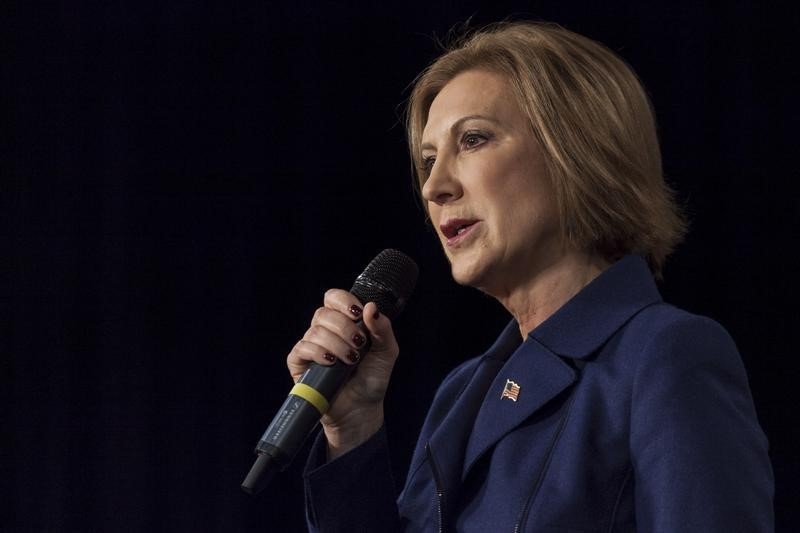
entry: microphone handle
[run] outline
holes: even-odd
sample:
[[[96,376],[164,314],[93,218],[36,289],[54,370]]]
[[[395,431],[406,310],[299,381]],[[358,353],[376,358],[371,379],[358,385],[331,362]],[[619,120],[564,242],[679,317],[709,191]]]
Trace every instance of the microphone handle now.
[[[337,394],[358,365],[348,365],[337,359],[333,365],[327,366],[312,363],[295,385],[255,448],[258,457],[242,485],[242,489],[251,494],[256,494],[262,490],[276,473],[286,469],[327,410]],[[371,343],[368,335],[364,335],[368,341],[359,350],[361,357],[369,351]],[[359,320],[356,325],[362,325],[363,321]]]

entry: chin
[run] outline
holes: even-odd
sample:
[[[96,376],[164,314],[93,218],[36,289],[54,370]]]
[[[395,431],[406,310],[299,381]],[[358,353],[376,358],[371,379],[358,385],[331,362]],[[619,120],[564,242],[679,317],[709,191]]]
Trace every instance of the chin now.
[[[464,286],[472,286],[469,277],[464,277],[466,276],[461,275],[454,270],[451,271],[453,280],[458,284]]]
[[[455,282],[460,285],[473,287],[479,289],[484,285],[485,269],[479,265],[472,262],[466,262],[462,257],[461,261],[455,262],[451,262],[451,274]]]

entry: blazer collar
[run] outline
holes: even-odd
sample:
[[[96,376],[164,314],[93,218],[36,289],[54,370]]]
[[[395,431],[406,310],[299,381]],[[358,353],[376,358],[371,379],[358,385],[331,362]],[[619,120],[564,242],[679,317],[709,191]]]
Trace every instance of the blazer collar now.
[[[457,407],[447,415],[430,439],[431,451],[443,475],[446,490],[456,494],[459,481],[465,478],[477,459],[496,442],[570,386],[577,380],[577,371],[563,359],[586,359],[593,353],[636,313],[647,306],[662,301],[645,261],[639,256],[626,256],[602,273],[544,322],[532,331],[524,343],[520,337],[518,324],[514,319],[509,323],[493,345],[480,359],[472,377],[457,399]],[[519,388],[514,395],[514,384]],[[509,395],[502,394],[508,387]]]
[[[639,256],[628,255],[609,267],[544,322],[528,334],[530,338],[534,339],[557,355],[575,359],[585,359],[599,348],[625,323],[641,309],[662,300],[645,260]]]
[[[490,350],[485,356],[484,362],[506,358],[501,369],[494,368],[495,375],[484,395],[464,452],[461,479],[465,479],[477,459],[500,439],[531,416],[577,381],[579,373],[564,359],[586,359],[598,349],[637,312],[661,299],[645,261],[638,256],[627,256],[607,269],[543,323],[529,334],[527,339],[514,349],[513,338],[520,342],[517,322],[512,320],[494,345],[504,349]]]

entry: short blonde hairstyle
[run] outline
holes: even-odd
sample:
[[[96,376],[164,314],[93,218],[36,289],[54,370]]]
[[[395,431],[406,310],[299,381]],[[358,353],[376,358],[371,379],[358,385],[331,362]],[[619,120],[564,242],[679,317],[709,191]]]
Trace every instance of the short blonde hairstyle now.
[[[640,81],[629,66],[605,46],[554,24],[530,22],[497,23],[462,37],[420,74],[415,81],[406,112],[408,142],[419,193],[427,176],[422,166],[421,139],[432,102],[441,89],[458,74],[471,69],[485,69],[502,75],[509,83],[538,143],[543,149],[547,172],[554,188],[563,237],[567,243],[612,261],[627,253],[635,253],[645,257],[653,273],[660,278],[665,259],[685,235],[686,223],[662,174],[661,157],[652,107]]]

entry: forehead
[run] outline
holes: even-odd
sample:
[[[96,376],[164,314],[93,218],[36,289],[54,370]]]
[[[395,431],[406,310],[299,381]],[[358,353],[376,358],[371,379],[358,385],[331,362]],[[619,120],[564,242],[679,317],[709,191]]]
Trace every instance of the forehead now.
[[[451,125],[463,117],[477,115],[484,116],[503,123],[512,123],[520,120],[521,116],[514,94],[509,84],[502,75],[486,70],[468,70],[456,76],[445,85],[434,99],[429,109],[427,121],[423,131],[423,139],[437,136],[447,131]]]

